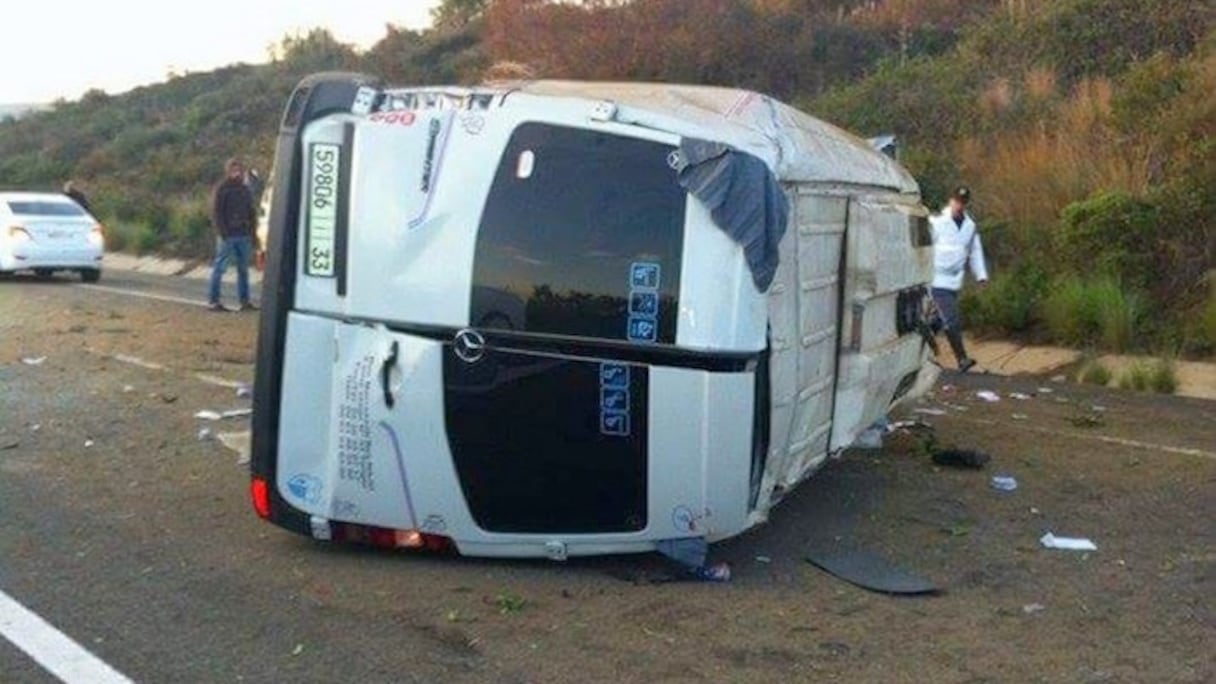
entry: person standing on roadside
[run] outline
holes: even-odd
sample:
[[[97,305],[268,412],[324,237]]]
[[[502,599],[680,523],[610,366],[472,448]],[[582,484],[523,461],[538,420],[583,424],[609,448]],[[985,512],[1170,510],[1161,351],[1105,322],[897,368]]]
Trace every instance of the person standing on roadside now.
[[[235,260],[238,279],[237,285],[241,311],[256,310],[250,298],[249,267],[253,250],[253,235],[256,224],[256,207],[249,188],[245,181],[245,166],[241,160],[234,158],[227,161],[224,180],[217,185],[213,193],[212,217],[220,242],[209,282],[209,308],[213,311],[228,311],[220,302],[222,276],[226,271],[229,260]]]
[[[91,214],[91,208],[87,197],[76,185],[74,181],[69,180],[63,184],[63,194],[71,199],[83,209]]]
[[[968,187],[959,187],[952,193],[947,207],[931,220],[935,260],[935,271],[932,286],[932,296],[947,338],[957,361],[959,370],[966,373],[977,363],[968,356],[964,345],[958,300],[968,266],[978,284],[982,287],[988,282],[987,267],[977,224],[967,211],[971,193]]]

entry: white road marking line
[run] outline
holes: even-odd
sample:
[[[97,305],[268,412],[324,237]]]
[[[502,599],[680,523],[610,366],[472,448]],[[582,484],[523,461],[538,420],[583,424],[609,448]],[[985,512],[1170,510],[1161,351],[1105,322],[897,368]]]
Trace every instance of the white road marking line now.
[[[197,306],[205,308],[209,306],[205,301],[173,296],[139,292],[118,288],[99,285],[85,284],[76,284],[75,287],[88,289],[146,299]]]
[[[953,416],[961,421],[990,426],[995,425],[1006,425],[1028,431],[1055,436],[1071,437],[1076,439],[1093,441],[1122,446],[1158,451],[1178,455],[1193,456],[1216,459],[1216,453],[1196,448],[1170,446],[1096,434],[1090,434],[1064,430],[1059,430],[1015,423],[1009,424],[993,420],[985,419],[968,418],[961,416]]]
[[[0,590],[0,634],[35,661],[40,666],[66,684],[133,684],[132,680],[120,673],[39,616],[26,608],[4,592]]]

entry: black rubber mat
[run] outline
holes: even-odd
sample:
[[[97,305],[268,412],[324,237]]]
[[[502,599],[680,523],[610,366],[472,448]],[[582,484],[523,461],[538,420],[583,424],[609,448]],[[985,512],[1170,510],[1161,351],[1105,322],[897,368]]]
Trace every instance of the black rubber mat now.
[[[904,595],[922,595],[939,593],[939,589],[931,582],[905,569],[895,565],[877,553],[865,550],[843,548],[834,544],[826,544],[822,547],[812,547],[807,556],[808,562],[841,579],[868,590],[882,593]]]

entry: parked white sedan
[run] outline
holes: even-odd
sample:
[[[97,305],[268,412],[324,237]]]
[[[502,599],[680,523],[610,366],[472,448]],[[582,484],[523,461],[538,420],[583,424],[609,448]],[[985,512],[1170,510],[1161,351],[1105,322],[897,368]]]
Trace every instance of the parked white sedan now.
[[[31,271],[41,276],[48,276],[57,271],[78,271],[85,282],[95,282],[100,279],[104,246],[103,229],[99,222],[73,200],[63,195],[50,193],[0,192],[0,273]]]

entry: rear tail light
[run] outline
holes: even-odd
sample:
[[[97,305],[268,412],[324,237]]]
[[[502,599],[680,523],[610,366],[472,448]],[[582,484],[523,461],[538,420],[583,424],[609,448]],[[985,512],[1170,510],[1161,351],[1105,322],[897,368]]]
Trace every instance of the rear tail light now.
[[[416,530],[400,530],[348,523],[331,522],[333,541],[368,545],[381,548],[404,549],[421,549],[436,552],[449,551],[453,546],[449,538],[438,535],[423,533]]]
[[[102,224],[99,223],[94,225],[90,233],[100,238],[103,237],[105,232],[104,227]]]
[[[270,495],[269,484],[262,478],[254,477],[251,482],[251,496],[254,508],[259,517],[266,519],[270,519],[271,514]]]

